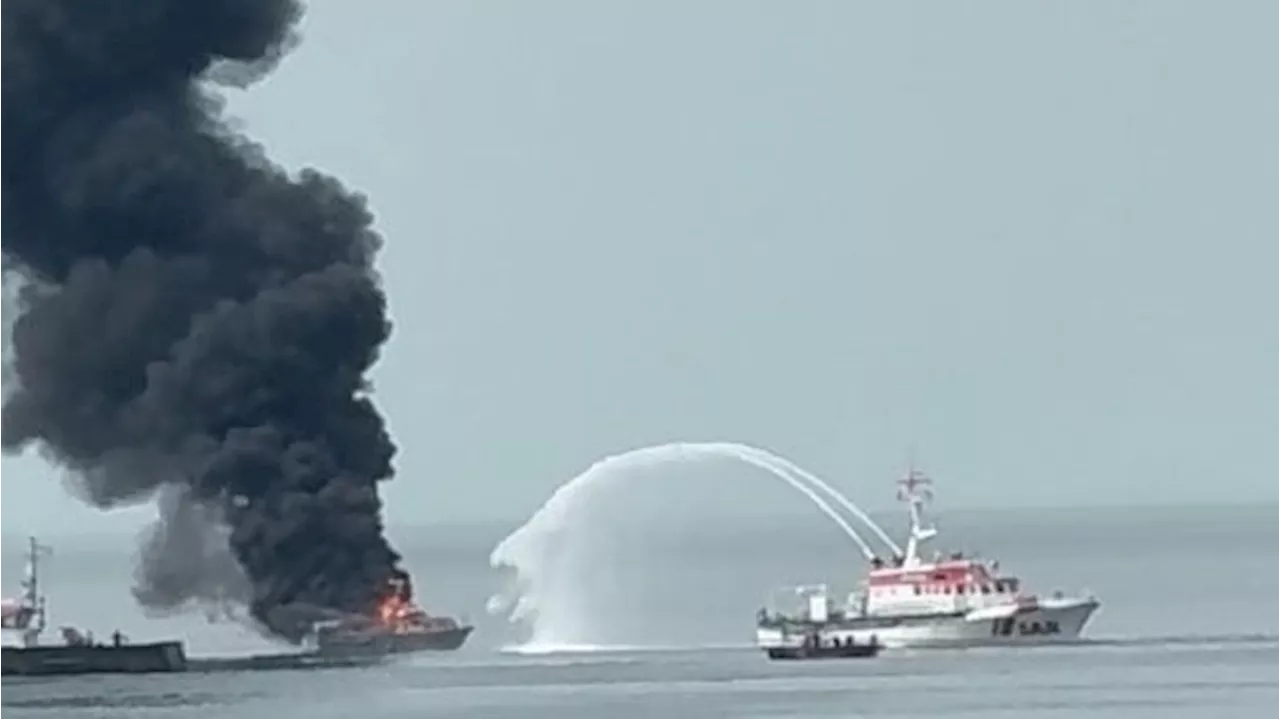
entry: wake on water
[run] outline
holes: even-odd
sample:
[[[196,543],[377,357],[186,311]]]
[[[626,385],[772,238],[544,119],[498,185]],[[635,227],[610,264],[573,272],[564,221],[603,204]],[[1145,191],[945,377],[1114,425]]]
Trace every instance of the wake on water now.
[[[528,631],[528,640],[506,650],[524,653],[633,650],[654,647],[660,636],[649,637],[645,627],[634,627],[627,641],[609,641],[617,638],[613,620],[602,616],[599,608],[608,603],[607,598],[590,596],[594,590],[603,594],[610,583],[610,573],[619,571],[607,548],[612,527],[593,532],[590,522],[607,497],[630,479],[663,466],[728,459],[757,467],[806,497],[821,512],[832,521],[867,558],[877,554],[868,542],[833,505],[832,501],[865,527],[894,554],[902,550],[855,504],[826,483],[787,460],[762,449],[735,443],[665,443],[604,458],[561,486],[527,522],[503,540],[491,553],[490,564],[509,575],[509,587],[489,599],[488,612],[504,616]],[[651,640],[637,645],[637,635]],[[662,648],[674,649],[667,640]],[[635,565],[622,568],[631,573]],[[635,621],[647,619],[630,615]]]

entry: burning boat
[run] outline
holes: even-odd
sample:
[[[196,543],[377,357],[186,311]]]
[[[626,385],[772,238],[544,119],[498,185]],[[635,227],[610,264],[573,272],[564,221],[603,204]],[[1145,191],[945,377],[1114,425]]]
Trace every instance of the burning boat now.
[[[319,655],[348,657],[434,651],[451,651],[460,648],[474,629],[471,625],[448,616],[430,616],[413,601],[412,587],[407,573],[399,572],[388,581],[387,588],[371,615],[351,615],[315,623],[309,641]]]

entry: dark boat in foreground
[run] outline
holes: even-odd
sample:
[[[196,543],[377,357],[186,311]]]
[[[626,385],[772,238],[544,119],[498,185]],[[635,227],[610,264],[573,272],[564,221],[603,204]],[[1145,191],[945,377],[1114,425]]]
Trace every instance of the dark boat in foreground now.
[[[63,644],[43,644],[38,640],[47,623],[46,600],[39,592],[38,579],[39,557],[49,549],[40,545],[33,536],[30,540],[22,597],[15,599],[4,599],[3,604],[3,626],[5,643],[2,649],[2,672],[3,676],[165,672],[186,671],[187,663],[184,647],[180,640],[135,644],[127,643],[120,631],[113,632],[111,644],[96,643],[91,634],[83,633],[72,627],[61,627]]]
[[[803,621],[789,620],[785,618],[771,617],[762,609],[758,616],[758,627],[771,627],[776,633],[772,641],[759,643],[771,660],[800,659],[825,659],[870,658],[877,656],[883,647],[874,634],[865,641],[856,641],[854,637],[833,635],[825,630],[821,614],[821,607],[815,607],[817,616],[810,616]]]
[[[118,645],[48,645],[29,647],[3,647],[3,676],[74,675],[120,673],[185,672],[187,661],[182,643],[177,640],[151,643]]]
[[[807,641],[797,646],[776,646],[768,647],[766,651],[768,657],[773,660],[804,659],[833,659],[856,658],[872,658],[878,655],[882,647],[878,642],[856,643],[850,641],[843,643],[820,644],[815,637],[815,641]]]

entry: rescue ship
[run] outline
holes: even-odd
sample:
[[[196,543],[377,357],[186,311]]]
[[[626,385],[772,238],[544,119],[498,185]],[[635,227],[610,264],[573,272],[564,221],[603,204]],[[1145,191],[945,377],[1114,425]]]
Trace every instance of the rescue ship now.
[[[475,627],[450,617],[429,615],[413,601],[412,586],[407,573],[399,572],[389,579],[386,591],[371,616],[356,615],[321,621],[314,624],[312,634],[307,640],[317,655],[329,657],[375,656],[428,651],[450,651],[460,649]]]
[[[890,647],[1005,645],[1077,640],[1101,602],[1088,593],[1068,597],[1057,591],[1048,597],[1025,592],[1018,576],[1001,573],[997,561],[984,561],[958,553],[926,560],[921,557],[922,545],[939,533],[926,519],[924,507],[932,498],[931,481],[912,467],[899,483],[898,499],[908,505],[911,526],[905,550],[887,561],[873,556],[869,572],[841,606],[831,598],[825,585],[798,586],[788,593],[801,600],[798,608],[772,612],[762,608],[757,618],[756,645],[773,655],[781,651],[793,652],[815,643],[820,647],[872,645]]]

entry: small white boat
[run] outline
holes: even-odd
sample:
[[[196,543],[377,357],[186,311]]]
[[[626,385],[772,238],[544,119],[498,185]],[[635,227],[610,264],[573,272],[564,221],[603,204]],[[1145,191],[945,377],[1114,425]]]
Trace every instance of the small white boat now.
[[[1018,576],[1000,573],[997,561],[985,562],[959,553],[926,561],[919,556],[923,543],[937,536],[937,529],[926,524],[924,506],[931,497],[930,481],[913,468],[900,482],[899,499],[909,505],[910,533],[904,552],[887,561],[873,557],[868,573],[842,607],[832,600],[825,585],[797,587],[788,594],[800,600],[799,606],[778,611],[760,610],[755,638],[759,647],[767,651],[797,648],[816,641],[820,646],[880,644],[886,647],[933,646],[968,646],[1041,643],[1076,640],[1100,603],[1093,595],[1064,596],[1061,592],[1040,596],[1024,592]]]

